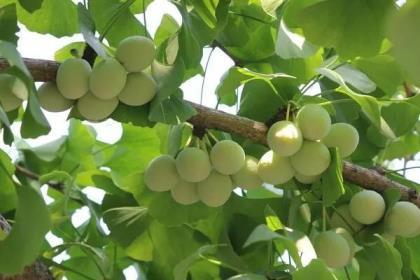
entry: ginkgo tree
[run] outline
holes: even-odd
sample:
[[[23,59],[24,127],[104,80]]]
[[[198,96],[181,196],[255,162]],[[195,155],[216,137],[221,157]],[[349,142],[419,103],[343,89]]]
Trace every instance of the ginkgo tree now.
[[[420,279],[420,186],[389,166],[394,159],[415,160],[420,150],[420,41],[418,36],[420,23],[420,1],[364,0],[168,0],[183,18],[181,24],[166,13],[153,36],[148,32],[146,10],[153,0],[86,0],[76,4],[70,0],[0,0],[0,119],[3,142],[18,150],[17,161],[0,149],[0,279],[123,279],[126,267],[135,267],[139,279],[161,280],[172,279],[296,279],[379,279],[383,280]],[[207,67],[201,64],[204,49],[220,49],[235,63],[223,76],[215,92],[218,101],[215,109],[184,100],[181,85],[197,75],[206,75]],[[85,40],[73,42],[56,51],[54,61],[22,57],[17,50],[19,23],[34,32],[60,37],[81,33]],[[24,140],[49,134],[52,126],[44,115],[45,111],[68,112],[68,135],[33,148]],[[114,145],[100,141],[91,122],[100,122],[109,118],[121,123],[123,134]],[[89,209],[90,218],[78,227],[72,224],[71,216],[82,207]],[[91,200],[83,191],[89,186],[106,193],[101,204]],[[45,238],[48,232],[62,239],[62,244],[53,247]],[[218,110],[218,104],[238,107],[236,115]],[[39,189],[45,185],[53,202],[46,204]],[[70,257],[60,262],[55,257],[64,252]],[[20,134],[12,133],[12,124],[20,125]]]

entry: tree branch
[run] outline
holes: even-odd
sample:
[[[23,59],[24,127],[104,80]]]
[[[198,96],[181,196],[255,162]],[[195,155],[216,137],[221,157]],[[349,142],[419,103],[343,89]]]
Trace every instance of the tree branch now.
[[[196,110],[197,114],[188,121],[192,124],[203,128],[216,129],[231,133],[236,134],[262,144],[266,144],[266,133],[268,129],[264,123],[259,122],[246,118],[212,109],[204,106],[189,102]],[[391,180],[374,170],[368,169],[348,162],[344,162],[343,169],[343,175],[344,179],[367,189],[371,189],[379,192],[383,192],[388,189],[394,188],[400,191],[402,200],[408,200],[420,207],[420,196],[416,191],[397,182]],[[57,62],[44,60],[30,59],[25,58],[24,61],[32,74],[35,81],[54,81],[59,64]],[[8,67],[8,63],[0,59],[0,70]]]

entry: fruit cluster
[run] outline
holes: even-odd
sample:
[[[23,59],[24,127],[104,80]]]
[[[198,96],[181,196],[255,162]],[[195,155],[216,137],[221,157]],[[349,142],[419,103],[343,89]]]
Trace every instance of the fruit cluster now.
[[[96,63],[92,69],[88,62],[80,58],[72,58],[65,61],[59,66],[55,83],[51,82],[44,83],[38,90],[38,97],[41,105],[46,111],[57,112],[64,111],[70,108],[75,104],[81,116],[90,121],[100,121],[110,116],[120,102],[130,106],[139,106],[150,102],[156,94],[157,86],[153,78],[143,71],[152,64],[155,56],[155,47],[152,40],[142,36],[132,36],[121,41],[116,50],[115,58],[107,57]]]
[[[0,74],[0,103],[4,111],[7,112],[13,111],[21,106],[22,102],[28,98],[28,91],[24,83],[18,78],[6,73],[2,73],[4,74]]]
[[[328,147],[337,147],[339,152],[342,157],[347,157],[353,153],[357,147],[359,140],[359,136],[357,130],[351,125],[344,123],[331,124],[331,120],[327,111],[319,105],[315,104],[309,104],[304,106],[298,111],[295,122],[287,121],[280,121],[273,124],[270,128],[267,134],[267,143],[271,150],[263,155],[258,164],[258,174],[264,182],[275,185],[285,183],[294,177],[298,181],[305,184],[312,183],[319,179],[320,175],[330,166],[331,157]]]
[[[314,241],[315,250],[319,258],[323,259],[327,265],[333,268],[339,268],[348,264],[352,259],[357,250],[357,245],[350,232],[356,234],[365,226],[371,225],[377,223],[383,219],[384,227],[384,232],[380,233],[384,238],[393,243],[396,236],[407,237],[414,237],[420,235],[420,209],[415,205],[409,202],[399,201],[387,211],[385,201],[381,195],[373,191],[368,190],[364,190],[354,195],[349,204],[341,205],[333,214],[330,220],[330,224],[333,229],[328,231],[323,232],[316,237]]]
[[[223,205],[229,198],[235,186],[239,186],[246,189],[256,188],[261,186],[262,182],[257,174],[257,159],[245,155],[244,151],[240,145],[233,141],[229,140],[223,140],[216,143],[212,148],[209,154],[205,151],[195,147],[187,147],[181,150],[175,158],[168,155],[162,155],[152,160],[146,169],[144,176],[145,184],[153,191],[159,192],[170,191],[173,198],[176,202],[186,205],[200,201],[211,207],[217,207]]]

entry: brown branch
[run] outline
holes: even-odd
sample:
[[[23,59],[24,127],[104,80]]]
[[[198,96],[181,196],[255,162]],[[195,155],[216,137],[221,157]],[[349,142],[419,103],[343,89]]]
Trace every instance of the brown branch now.
[[[262,144],[266,144],[266,138],[267,126],[263,123],[246,118],[212,109],[204,106],[189,102],[196,110],[197,114],[188,121],[192,124],[201,127],[221,130],[230,133],[236,134]],[[402,199],[410,201],[420,207],[420,196],[416,191],[401,184],[391,180],[384,176],[374,170],[368,169],[348,162],[344,162],[343,169],[343,175],[344,179],[367,189],[371,189],[380,192],[390,188],[394,188],[400,191]],[[32,74],[35,81],[51,81],[55,79],[56,72],[59,64],[56,62],[43,60],[29,59],[23,59]],[[0,70],[7,67],[7,63],[0,61]]]
[[[40,177],[39,175],[34,173],[31,171],[20,165],[16,164],[15,167],[15,172],[25,176],[26,177],[33,180],[38,181],[39,181]],[[63,191],[64,187],[64,186],[61,182],[57,182],[51,181],[46,183],[48,184],[47,185],[59,191]]]

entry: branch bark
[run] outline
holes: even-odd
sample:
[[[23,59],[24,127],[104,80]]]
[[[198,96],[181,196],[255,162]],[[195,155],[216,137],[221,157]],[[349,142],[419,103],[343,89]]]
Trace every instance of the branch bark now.
[[[266,134],[268,127],[263,123],[246,118],[215,110],[192,102],[188,102],[196,109],[197,114],[188,121],[193,125],[205,128],[221,130],[230,133],[236,134],[262,144],[266,144]],[[412,202],[420,208],[420,195],[414,190],[397,182],[391,180],[376,171],[359,166],[349,162],[344,162],[343,167],[343,175],[344,179],[367,189],[383,192],[388,189],[393,188],[397,189],[401,194],[401,199]],[[35,81],[54,81],[59,63],[52,61],[25,58],[24,61],[32,75]],[[0,59],[0,70],[8,67],[7,62]]]

